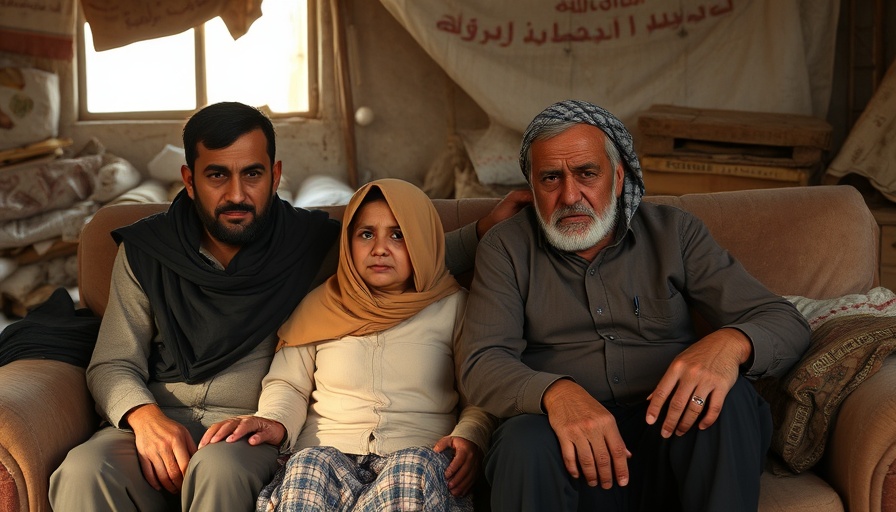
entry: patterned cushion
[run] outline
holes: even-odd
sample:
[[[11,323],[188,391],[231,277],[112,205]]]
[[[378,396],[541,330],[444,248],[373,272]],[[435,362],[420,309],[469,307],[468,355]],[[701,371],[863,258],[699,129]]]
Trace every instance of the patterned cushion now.
[[[806,316],[813,330],[810,346],[799,362],[781,379],[771,378],[763,379],[756,383],[758,389],[771,405],[775,426],[772,442],[772,449],[790,470],[799,473],[813,466],[822,456],[826,443],[828,431],[842,401],[866,379],[879,369],[884,359],[896,349],[896,314],[892,291],[877,288],[867,295],[821,301],[789,297]]]

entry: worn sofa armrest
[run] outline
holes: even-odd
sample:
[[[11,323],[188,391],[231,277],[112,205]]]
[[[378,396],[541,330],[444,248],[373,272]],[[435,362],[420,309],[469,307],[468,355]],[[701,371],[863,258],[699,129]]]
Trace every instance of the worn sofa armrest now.
[[[824,466],[828,481],[842,497],[848,510],[860,510],[872,512],[896,512],[896,354],[886,360],[879,371],[864,382],[847,397],[842,404],[826,449]]]
[[[94,405],[87,388],[83,369],[66,363],[50,360],[19,360],[0,367],[0,481],[4,482],[4,494],[16,494],[3,496],[9,504],[14,498],[18,505],[16,509],[0,507],[4,510],[39,511],[49,510],[48,497],[49,476],[62,461],[71,448],[87,439],[96,430],[98,418],[94,411]]]

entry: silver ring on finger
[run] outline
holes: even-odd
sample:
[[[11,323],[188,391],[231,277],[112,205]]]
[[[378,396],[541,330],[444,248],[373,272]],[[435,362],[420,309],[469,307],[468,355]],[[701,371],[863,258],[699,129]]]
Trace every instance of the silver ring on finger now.
[[[700,407],[704,406],[705,402],[705,399],[697,395],[693,395],[691,399],[691,401]]]

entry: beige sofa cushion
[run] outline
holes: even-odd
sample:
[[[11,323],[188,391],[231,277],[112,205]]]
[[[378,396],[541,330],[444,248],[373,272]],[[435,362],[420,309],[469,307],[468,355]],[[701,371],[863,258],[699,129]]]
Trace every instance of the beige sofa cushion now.
[[[760,512],[844,512],[844,507],[840,497],[831,486],[815,473],[811,472],[806,472],[799,475],[776,475],[767,471],[761,476],[760,485],[761,491]]]
[[[676,205],[695,214],[705,222],[713,237],[743,264],[748,271],[774,292],[783,295],[798,295],[818,299],[838,297],[849,294],[866,292],[877,284],[878,226],[858,190],[845,186],[815,186],[667,196],[645,197],[646,201]]]

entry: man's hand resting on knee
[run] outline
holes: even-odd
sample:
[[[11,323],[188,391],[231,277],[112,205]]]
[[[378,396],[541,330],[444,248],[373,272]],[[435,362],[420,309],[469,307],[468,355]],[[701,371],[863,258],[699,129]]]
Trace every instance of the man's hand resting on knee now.
[[[629,480],[627,461],[631,454],[626,447],[617,426],[615,418],[612,414],[579,385],[569,379],[560,379],[547,388],[544,394],[542,402],[552,428],[557,436],[567,471],[576,479],[580,476],[579,467],[589,486],[601,485],[605,490],[611,488],[614,480],[621,486],[627,485]]]
[[[148,483],[157,490],[165,489],[173,494],[180,490],[191,456],[196,452],[197,447],[186,427],[168,418],[156,404],[144,404],[133,409],[126,414],[125,419],[135,434],[136,446],[141,469]]]
[[[650,402],[646,417],[647,423],[652,425],[659,420],[663,405],[668,404],[666,416],[663,420],[661,435],[668,439],[672,434],[682,436],[696,424],[701,431],[709,427],[718,419],[727,395],[737,380],[740,366],[748,361],[752,353],[752,342],[741,331],[731,328],[724,328],[709,334],[676,356],[655,389],[648,398]]]

